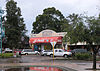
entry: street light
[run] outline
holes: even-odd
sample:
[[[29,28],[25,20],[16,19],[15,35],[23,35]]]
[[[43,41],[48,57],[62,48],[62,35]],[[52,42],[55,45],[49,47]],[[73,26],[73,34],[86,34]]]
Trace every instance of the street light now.
[[[0,28],[1,26],[0,31],[0,43],[1,47],[0,45],[1,49],[1,56],[2,54],[2,15],[4,14],[4,10],[2,10],[1,6],[0,9]]]

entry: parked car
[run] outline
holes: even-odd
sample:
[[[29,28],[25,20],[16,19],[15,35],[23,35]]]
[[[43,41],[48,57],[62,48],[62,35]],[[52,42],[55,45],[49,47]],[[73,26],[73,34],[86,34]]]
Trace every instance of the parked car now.
[[[85,49],[73,49],[72,52],[73,56],[74,55],[77,53],[90,53],[91,55],[91,52],[89,52]]]
[[[58,56],[65,57],[65,58],[69,56],[72,56],[72,53],[70,52],[65,51],[62,49],[54,49],[54,56]],[[53,51],[46,54],[50,56],[53,57]]]
[[[37,51],[33,51],[32,49],[23,49],[21,53],[23,55],[35,54],[41,54]]]
[[[4,53],[12,53],[12,50],[9,48],[5,48]]]
[[[41,53],[42,56],[47,56],[47,53],[52,52],[52,50],[42,50]]]
[[[86,53],[88,51],[85,49],[74,49],[73,52],[76,53],[80,52],[81,53]]]

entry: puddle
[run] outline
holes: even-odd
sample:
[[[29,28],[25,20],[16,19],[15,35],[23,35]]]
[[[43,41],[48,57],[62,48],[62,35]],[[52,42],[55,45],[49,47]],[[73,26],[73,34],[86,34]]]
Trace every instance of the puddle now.
[[[21,59],[19,58],[2,58],[4,59],[0,59],[0,64],[3,63],[22,63]]]
[[[77,63],[77,65],[86,65],[86,63]]]
[[[0,71],[66,71],[61,69],[60,68],[54,67],[18,67],[16,68],[6,68],[0,69]]]

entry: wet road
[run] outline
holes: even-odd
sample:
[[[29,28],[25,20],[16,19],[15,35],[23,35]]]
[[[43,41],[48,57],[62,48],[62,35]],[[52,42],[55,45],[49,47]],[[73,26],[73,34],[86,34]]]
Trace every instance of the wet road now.
[[[53,58],[45,56],[35,55],[24,55],[20,58],[14,58],[0,59],[0,67],[9,66],[20,66],[35,65],[48,65],[53,66],[51,65],[56,66],[62,66],[70,68],[75,70],[82,71],[88,71],[88,70],[86,70],[84,69],[91,68],[92,68],[92,61],[75,60],[67,59],[66,59],[62,57],[58,57],[54,58],[54,61]],[[97,68],[99,68],[100,68],[100,67],[99,67],[100,63],[97,63]],[[89,70],[90,71],[94,71],[93,70]],[[100,70],[96,70],[96,71],[100,71]]]

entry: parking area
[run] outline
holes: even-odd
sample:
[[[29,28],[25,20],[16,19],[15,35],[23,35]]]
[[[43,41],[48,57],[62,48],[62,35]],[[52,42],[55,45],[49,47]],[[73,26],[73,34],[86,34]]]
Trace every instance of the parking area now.
[[[78,60],[73,60],[69,58],[59,57],[55,57],[53,61],[53,58],[52,58],[48,56],[33,55],[23,55],[19,58],[15,58],[1,59],[0,60],[1,64],[0,62],[0,68],[6,66],[20,66],[35,65],[43,65],[47,66],[45,65],[56,66],[61,66],[69,68],[80,71],[89,71],[85,69],[89,68],[92,68],[92,61],[88,61]],[[100,68],[99,66],[100,64],[100,62],[97,62],[97,68],[99,68]],[[100,70],[95,70],[98,71]]]

